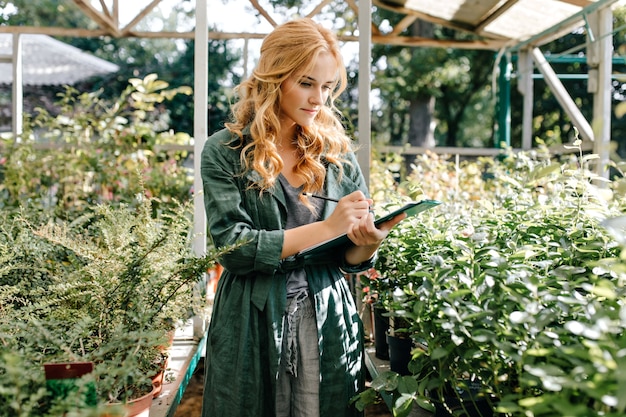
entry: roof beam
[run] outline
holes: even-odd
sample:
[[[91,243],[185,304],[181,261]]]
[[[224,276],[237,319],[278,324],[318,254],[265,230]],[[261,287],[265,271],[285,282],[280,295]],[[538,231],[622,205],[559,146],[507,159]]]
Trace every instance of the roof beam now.
[[[278,25],[265,9],[261,6],[257,0],[250,0],[251,3],[258,12],[274,27],[278,26]]]
[[[99,25],[102,29],[106,30],[109,34],[115,37],[121,37],[122,34],[114,21],[106,14],[100,11],[93,7],[89,0],[74,0],[78,7],[90,18]],[[105,8],[104,10],[109,10]]]
[[[500,6],[495,6],[494,9],[490,10],[486,15],[476,26],[474,30],[477,33],[482,35],[484,28],[492,22],[501,16],[509,9],[516,4],[520,0],[508,0],[506,3]]]
[[[126,35],[131,32],[134,27],[147,15],[162,1],[160,0],[153,0],[150,4],[143,9],[133,20],[122,29],[122,34]]]
[[[510,48],[511,51],[517,51],[526,47],[533,46],[541,41],[545,41],[551,34],[554,34],[570,28],[578,22],[584,19],[584,16],[594,12],[617,2],[619,0],[599,0],[595,2],[591,2],[591,4],[568,18],[557,24],[523,41],[517,43],[517,44]]]
[[[104,14],[108,16],[110,18],[112,18],[112,15],[107,6],[104,0],[99,0],[100,4]],[[116,7],[118,3],[118,0],[114,0],[114,5],[112,6]]]
[[[533,58],[538,70],[543,74],[546,82],[555,96],[557,100],[561,105],[579,131],[582,138],[589,141],[594,141],[594,133],[591,126],[583,115],[578,107],[570,96],[565,88],[539,48],[532,48],[529,52]]]
[[[324,7],[329,4],[332,0],[324,0],[313,9],[306,17],[311,18],[315,17],[316,15],[320,13],[323,8]]]
[[[475,27],[471,25],[460,22],[455,22],[429,15],[416,10],[407,8],[399,5],[388,0],[373,0],[373,2],[376,6],[401,14],[415,16],[419,19],[437,24],[449,28],[466,32],[475,33]],[[488,35],[492,39],[499,39],[494,35]]]
[[[580,7],[585,7],[589,6],[594,3],[593,1],[589,0],[558,0],[560,1],[564,3],[565,3]]]
[[[406,15],[401,21],[394,25],[392,32],[388,35],[398,35],[401,33],[417,20],[417,16],[412,16]]]
[[[0,26],[0,33],[16,33],[43,34],[53,36],[84,37],[92,37],[111,36],[112,34],[108,29],[98,29],[94,30],[78,28],[44,27],[26,26]],[[150,38],[194,39],[194,31],[181,32],[169,31],[150,32],[144,31],[130,31],[130,32],[120,34],[125,37]]]
[[[372,28],[372,42],[378,44],[418,47],[448,48],[467,49],[498,50],[505,46],[505,42],[497,40],[478,40],[470,41],[440,40],[428,38],[397,36],[390,34],[382,35]],[[109,31],[104,29],[94,30],[71,28],[22,26],[16,27],[0,26],[0,33],[20,33],[43,34],[54,36],[83,37],[98,37],[110,35]],[[128,31],[121,34],[125,37],[132,37],[153,39],[157,38],[194,39],[194,32],[154,32]],[[262,39],[266,37],[267,33],[221,32],[210,32],[209,37],[216,40],[255,39]],[[350,35],[338,35],[339,40],[343,42],[359,42],[358,36]]]

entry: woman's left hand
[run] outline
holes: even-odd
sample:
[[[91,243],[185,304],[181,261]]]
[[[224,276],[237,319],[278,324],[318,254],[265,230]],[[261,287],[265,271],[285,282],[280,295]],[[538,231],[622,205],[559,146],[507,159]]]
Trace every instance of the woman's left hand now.
[[[402,213],[383,223],[376,227],[374,220],[374,216],[371,212],[367,215],[362,217],[357,221],[351,224],[347,234],[350,239],[356,246],[349,248],[345,254],[345,261],[351,265],[358,265],[373,257],[382,242],[387,236],[390,230],[407,216],[406,213]]]
[[[389,232],[392,228],[406,217],[406,212],[398,215],[377,227],[374,222],[374,216],[372,212],[367,215],[362,217],[356,222],[351,224],[348,230],[347,234],[351,241],[357,246],[371,246],[378,248]]]

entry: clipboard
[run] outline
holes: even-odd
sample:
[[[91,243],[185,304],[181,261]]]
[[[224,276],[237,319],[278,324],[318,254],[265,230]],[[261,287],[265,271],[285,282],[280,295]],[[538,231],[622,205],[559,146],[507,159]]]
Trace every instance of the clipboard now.
[[[382,216],[376,219],[374,223],[378,226],[383,223],[402,213],[407,213],[407,218],[414,216],[422,212],[441,204],[441,202],[436,200],[430,200],[426,199],[423,200],[406,203],[401,207]],[[324,253],[332,249],[343,246],[352,245],[352,241],[348,237],[346,233],[305,249],[297,253],[295,256],[299,257],[317,255]]]

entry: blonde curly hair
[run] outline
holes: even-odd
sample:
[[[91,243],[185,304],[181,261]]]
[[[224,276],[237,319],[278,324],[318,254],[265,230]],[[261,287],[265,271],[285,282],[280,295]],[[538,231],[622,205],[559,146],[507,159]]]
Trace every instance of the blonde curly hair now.
[[[313,124],[309,126],[298,126],[297,137],[293,140],[297,147],[298,161],[293,171],[304,181],[303,192],[317,192],[322,190],[326,171],[325,162],[337,164],[341,169],[342,155],[352,150],[352,142],[345,133],[335,101],[346,88],[347,76],[338,41],[334,33],[308,18],[301,18],[283,24],[275,28],[263,41],[258,65],[249,78],[236,87],[239,99],[232,107],[234,121],[225,125],[242,139],[243,148],[241,154],[244,169],[257,171],[263,179],[256,184],[262,192],[273,187],[283,167],[277,148],[282,83],[293,75],[305,74],[312,69],[318,56],[322,53],[330,53],[337,63],[337,78],[328,100],[317,115]],[[243,145],[244,129],[249,126],[252,141]]]

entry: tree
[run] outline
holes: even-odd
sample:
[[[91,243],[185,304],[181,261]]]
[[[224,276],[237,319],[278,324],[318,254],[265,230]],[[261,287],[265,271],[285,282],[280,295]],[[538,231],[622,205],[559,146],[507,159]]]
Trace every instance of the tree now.
[[[375,78],[372,86],[380,98],[374,110],[376,131],[379,135],[379,141],[395,145],[410,144],[416,146],[432,146],[437,145],[458,146],[462,145],[483,146],[491,140],[493,128],[493,112],[484,110],[494,104],[489,101],[489,81],[495,55],[491,51],[408,47],[374,45],[373,52]],[[418,22],[411,27],[411,35],[442,39],[472,39],[472,35],[462,33],[423,22]],[[375,15],[396,24],[400,17],[393,13],[380,10]],[[482,122],[477,127],[473,119],[479,113]],[[469,129],[473,122],[475,128]]]

